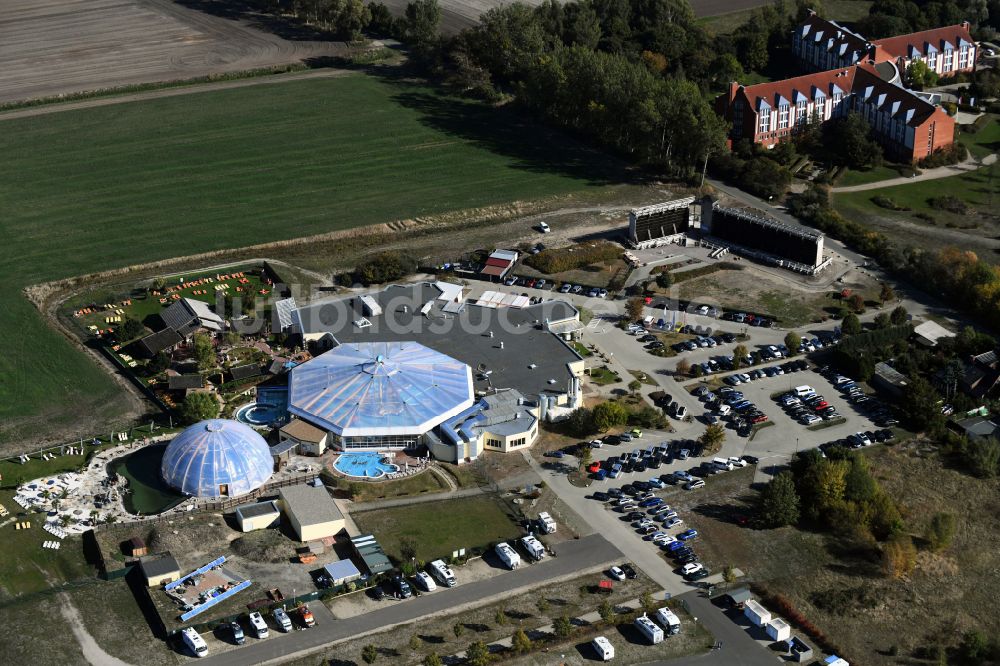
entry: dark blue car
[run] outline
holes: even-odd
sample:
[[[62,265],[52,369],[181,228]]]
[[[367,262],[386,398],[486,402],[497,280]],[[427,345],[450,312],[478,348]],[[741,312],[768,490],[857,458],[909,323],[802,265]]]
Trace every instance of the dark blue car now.
[[[680,541],[687,541],[695,539],[698,535],[697,530],[693,529],[689,529],[679,534],[677,537]]]

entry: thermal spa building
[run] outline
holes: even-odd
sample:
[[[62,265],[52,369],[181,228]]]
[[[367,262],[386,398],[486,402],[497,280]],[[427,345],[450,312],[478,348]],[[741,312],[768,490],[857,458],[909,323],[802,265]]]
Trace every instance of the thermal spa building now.
[[[530,406],[516,391],[475,399],[471,367],[464,363],[412,341],[408,342],[375,342],[342,344],[295,368],[289,378],[289,412],[296,417],[330,433],[333,446],[342,450],[378,451],[411,449],[426,445],[435,458],[458,463],[475,459],[486,448],[503,451],[530,445],[537,435],[537,408]]]

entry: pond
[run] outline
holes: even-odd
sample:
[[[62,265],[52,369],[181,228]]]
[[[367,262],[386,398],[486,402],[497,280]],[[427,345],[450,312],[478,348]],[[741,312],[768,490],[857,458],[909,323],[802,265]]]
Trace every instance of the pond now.
[[[129,491],[124,497],[124,506],[131,514],[152,515],[161,513],[175,506],[184,500],[185,496],[179,493],[164,482],[160,473],[160,466],[167,444],[144,447],[136,452],[111,462],[111,470],[127,478]]]

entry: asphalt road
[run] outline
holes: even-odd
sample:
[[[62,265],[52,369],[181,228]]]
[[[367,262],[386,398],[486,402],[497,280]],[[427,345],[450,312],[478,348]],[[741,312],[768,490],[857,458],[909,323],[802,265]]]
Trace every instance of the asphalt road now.
[[[464,605],[482,603],[489,598],[510,593],[516,589],[536,586],[603,565],[622,558],[621,551],[601,535],[595,534],[580,539],[563,542],[555,547],[556,557],[473,583],[399,602],[386,602],[384,609],[338,621],[317,607],[317,626],[313,629],[285,634],[273,632],[271,638],[263,640],[249,639],[244,647],[198,660],[198,664],[209,664],[213,666],[243,666],[288,658],[295,654],[436,614],[450,611]]]

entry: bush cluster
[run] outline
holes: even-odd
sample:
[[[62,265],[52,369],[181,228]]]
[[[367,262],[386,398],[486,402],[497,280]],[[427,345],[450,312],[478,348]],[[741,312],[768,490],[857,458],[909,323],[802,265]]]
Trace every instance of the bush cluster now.
[[[620,246],[604,241],[553,250],[545,250],[537,254],[528,256],[525,260],[526,264],[546,274],[553,274],[581,268],[588,265],[613,262],[620,257],[622,252]]]

